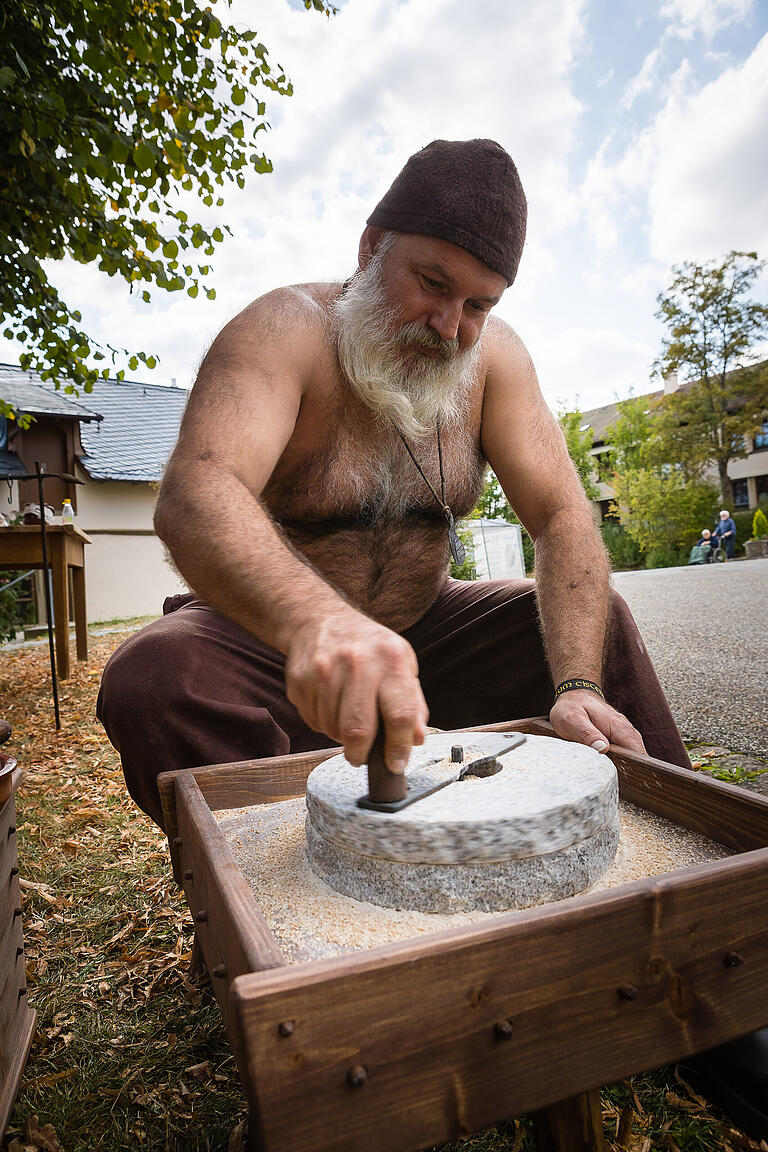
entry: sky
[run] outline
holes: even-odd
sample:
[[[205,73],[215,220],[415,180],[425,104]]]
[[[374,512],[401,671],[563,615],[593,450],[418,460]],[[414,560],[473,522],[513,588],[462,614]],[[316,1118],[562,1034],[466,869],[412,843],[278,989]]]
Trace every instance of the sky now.
[[[356,267],[357,246],[366,218],[409,156],[434,138],[492,137],[506,147],[517,164],[529,203],[528,235],[518,277],[495,310],[525,340],[549,406],[588,409],[660,387],[651,377],[651,364],[660,351],[663,329],[654,316],[657,298],[679,262],[719,260],[733,248],[768,253],[768,0],[472,0],[344,0],[333,19],[304,9],[303,0],[234,0],[229,19],[254,29],[294,82],[293,97],[268,96],[269,133],[261,136],[275,171],[228,190],[216,220],[233,231],[212,260],[216,301],[156,291],[149,306],[132,298],[125,284],[68,261],[50,267],[50,275],[71,306],[80,308],[88,332],[106,342],[159,355],[158,369],[127,374],[134,379],[191,386],[204,352],[223,324],[259,295],[283,284],[347,277]],[[16,363],[20,346],[0,339],[0,359]],[[768,276],[762,277],[753,294],[768,301]]]

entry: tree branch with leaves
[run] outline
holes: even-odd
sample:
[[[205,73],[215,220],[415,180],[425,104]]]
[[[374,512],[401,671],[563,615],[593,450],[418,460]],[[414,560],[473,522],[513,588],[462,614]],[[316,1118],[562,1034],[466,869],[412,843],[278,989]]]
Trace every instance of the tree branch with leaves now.
[[[154,289],[214,297],[209,259],[230,229],[190,218],[189,198],[196,195],[206,210],[222,208],[225,182],[244,187],[247,172],[268,173],[272,165],[260,148],[261,133],[267,128],[266,95],[292,95],[292,86],[281,67],[270,64],[267,49],[254,31],[227,24],[194,0],[93,0],[0,0],[0,147],[0,300],[4,335],[24,345],[19,363],[69,391],[90,390],[98,376],[109,377],[110,367],[95,368],[94,362],[115,361],[125,350],[97,342],[83,329],[81,313],[62,298],[49,278],[47,263],[67,256],[125,280],[148,303]],[[129,362],[131,370],[157,363],[151,355],[135,350]],[[305,0],[305,6],[328,15],[336,9],[323,0]],[[0,414],[14,414],[0,398]]]

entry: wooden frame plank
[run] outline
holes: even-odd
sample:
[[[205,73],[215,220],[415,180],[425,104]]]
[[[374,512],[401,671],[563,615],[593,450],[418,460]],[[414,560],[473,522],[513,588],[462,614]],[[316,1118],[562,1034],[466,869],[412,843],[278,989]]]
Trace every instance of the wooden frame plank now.
[[[186,774],[178,783],[181,801],[179,832],[183,885],[209,971],[221,962],[227,965],[229,981],[242,972],[256,972],[283,965],[285,961],[256,903],[250,887],[240,871],[228,844],[202,795],[194,777]],[[224,911],[228,919],[220,922]]]
[[[617,768],[621,798],[741,852],[768,846],[768,799],[722,781],[648,757],[633,757],[615,749],[611,757]]]
[[[6,1129],[9,1117],[13,1108],[34,1035],[37,1016],[36,1012],[25,1005],[18,1019],[17,1028],[5,1038],[9,1046],[4,1058],[8,1069],[6,1077],[0,1081],[0,1139]]]
[[[0,909],[0,1138],[4,1131],[13,1106],[35,1029],[36,1013],[27,1004],[23,931],[21,919],[16,912],[21,906],[18,876],[18,862],[15,831],[16,821],[15,794],[23,779],[23,774],[11,757],[3,755],[0,759],[0,766],[11,767],[9,775],[3,777],[7,786],[0,808]]]
[[[371,1152],[407,1152],[447,1141],[668,1061],[697,1052],[768,1023],[768,924],[765,913],[768,848],[739,859],[729,859],[521,914],[501,917],[492,927],[471,927],[356,955],[237,978],[232,987],[250,1088],[256,1098],[257,1147],[264,1150],[330,1152],[362,1147]],[[279,1022],[291,1019],[291,1035],[280,1035]],[[354,1088],[355,1070],[365,1069],[363,1083]]]
[[[255,902],[251,889],[237,866],[231,851],[192,773],[182,773],[176,784],[179,794],[179,833],[176,846],[176,857],[195,928],[195,945],[202,953],[235,1055],[242,1083],[248,1092],[248,1082],[237,1022],[233,1017],[232,1004],[228,994],[231,982],[245,972],[257,972],[284,964],[284,958]]]

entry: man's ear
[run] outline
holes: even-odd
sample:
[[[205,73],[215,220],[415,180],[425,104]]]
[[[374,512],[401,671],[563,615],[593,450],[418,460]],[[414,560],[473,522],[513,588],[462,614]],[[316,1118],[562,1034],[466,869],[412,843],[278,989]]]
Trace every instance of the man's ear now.
[[[362,271],[367,267],[385,234],[384,230],[375,226],[367,225],[360,239],[358,258],[359,267]]]

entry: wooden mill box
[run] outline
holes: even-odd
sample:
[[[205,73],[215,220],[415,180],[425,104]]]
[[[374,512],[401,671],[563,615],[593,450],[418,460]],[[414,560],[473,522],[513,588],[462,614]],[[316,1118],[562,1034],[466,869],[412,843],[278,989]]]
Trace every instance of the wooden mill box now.
[[[0,752],[0,1140],[5,1129],[14,1102],[32,1038],[36,1015],[28,1006],[26,998],[26,979],[17,849],[15,795],[23,776],[11,757]]]
[[[611,750],[623,800],[728,846],[733,856],[446,931],[335,957],[287,965],[213,813],[218,810],[274,803],[303,794],[308,773],[334,750],[163,774],[159,780],[175,875],[184,888],[249,1102],[251,1146],[264,1152],[414,1152],[587,1093],[599,1086],[708,1048],[768,1024],[768,800],[652,758]],[[554,736],[542,719],[482,727]]]

